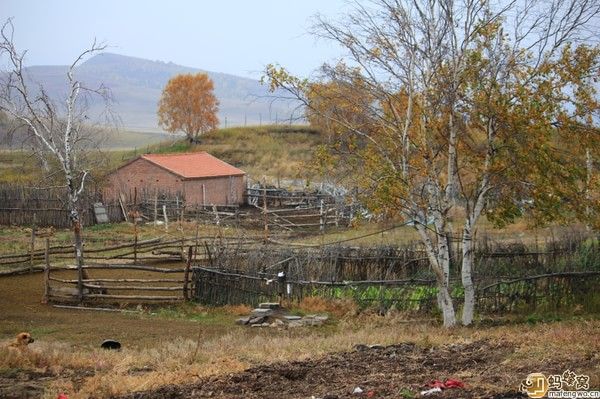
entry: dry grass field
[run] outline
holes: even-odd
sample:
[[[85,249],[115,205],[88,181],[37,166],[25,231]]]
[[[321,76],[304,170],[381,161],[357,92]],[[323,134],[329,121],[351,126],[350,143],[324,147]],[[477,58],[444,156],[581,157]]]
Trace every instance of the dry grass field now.
[[[263,366],[272,363],[278,377],[273,383],[273,389],[288,389],[286,397],[309,397],[311,388],[317,396],[329,392],[345,393],[352,385],[369,385],[383,397],[412,397],[430,381],[442,378],[459,378],[467,384],[467,389],[461,393],[467,397],[515,392],[520,381],[531,372],[559,373],[567,368],[592,377],[592,386],[600,387],[600,320],[578,319],[548,323],[505,323],[499,326],[481,324],[474,328],[443,329],[431,321],[404,322],[402,315],[377,316],[368,312],[358,314],[350,304],[331,304],[314,300],[300,305],[305,312],[328,312],[333,320],[322,327],[287,329],[268,328],[258,329],[234,325],[235,316],[248,312],[246,307],[210,309],[190,304],[161,309],[142,307],[126,313],[60,309],[41,304],[42,275],[34,274],[0,278],[0,340],[8,341],[18,331],[30,331],[36,340],[26,353],[20,354],[0,346],[0,398],[55,398],[63,391],[70,398],[104,398],[139,391],[149,391],[143,397],[190,397],[195,385],[152,391],[168,384],[210,384],[223,392],[216,397],[275,397],[278,391],[247,391],[247,395],[228,395],[232,386],[247,390],[253,388],[244,379],[257,373],[271,379]],[[367,363],[386,365],[375,355],[356,355],[353,347],[358,344],[390,344],[414,343],[410,350],[395,354],[393,379],[384,378],[386,370],[365,369]],[[336,367],[335,378],[322,381],[299,379],[292,384],[279,370],[313,369],[323,366],[323,372],[332,373],[331,367]],[[120,352],[100,350],[99,344],[106,338],[118,339],[124,346]],[[413,365],[412,372],[400,370],[398,364]],[[177,396],[174,391],[186,393],[190,395]]]

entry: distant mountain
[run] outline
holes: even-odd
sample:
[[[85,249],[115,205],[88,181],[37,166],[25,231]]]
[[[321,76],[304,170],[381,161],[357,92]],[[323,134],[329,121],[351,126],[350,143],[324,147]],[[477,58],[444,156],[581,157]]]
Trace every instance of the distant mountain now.
[[[288,120],[296,105],[283,102],[273,102],[267,98],[269,94],[266,87],[255,80],[228,74],[213,72],[182,66],[169,62],[155,61],[109,53],[103,53],[95,56],[80,65],[76,71],[76,76],[89,87],[95,87],[101,83],[110,88],[113,99],[112,110],[119,117],[124,128],[136,130],[159,131],[156,113],[158,103],[162,90],[170,78],[178,74],[206,72],[215,83],[215,94],[220,102],[219,118],[222,126],[266,124]],[[67,66],[32,66],[27,68],[28,75],[31,80],[44,86],[45,90],[54,98],[63,98],[66,90],[66,74]],[[90,102],[90,117],[99,115],[104,106],[96,100]]]

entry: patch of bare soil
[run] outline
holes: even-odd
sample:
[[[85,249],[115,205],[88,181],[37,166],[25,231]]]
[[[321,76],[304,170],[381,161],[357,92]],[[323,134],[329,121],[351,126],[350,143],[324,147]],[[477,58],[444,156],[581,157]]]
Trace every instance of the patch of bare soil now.
[[[379,398],[407,398],[418,397],[420,391],[428,388],[428,384],[434,379],[459,378],[465,382],[465,388],[448,389],[436,394],[431,398],[524,398],[502,372],[502,362],[513,351],[509,344],[484,340],[466,344],[456,344],[432,348],[423,348],[413,344],[402,344],[383,347],[357,347],[356,351],[334,354],[318,359],[278,363],[251,368],[241,373],[203,378],[193,384],[165,386],[155,390],[134,393],[119,397],[119,399],[197,398],[320,398],[325,399],[366,397]],[[363,393],[353,393],[358,386]]]
[[[48,372],[15,369],[13,370],[0,370],[0,398],[5,399],[36,399],[42,397],[47,384],[58,378],[70,379],[75,387],[79,384],[86,378],[94,374],[94,370],[65,370],[59,374]]]

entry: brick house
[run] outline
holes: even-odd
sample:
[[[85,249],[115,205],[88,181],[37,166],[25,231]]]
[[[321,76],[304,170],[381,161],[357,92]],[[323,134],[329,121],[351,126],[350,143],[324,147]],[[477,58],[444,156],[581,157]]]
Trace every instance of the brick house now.
[[[229,205],[242,204],[244,200],[245,182],[245,172],[205,152],[170,154],[146,154],[132,160],[113,171],[108,175],[104,191],[104,200],[116,200],[121,193],[132,193],[135,187],[138,192],[181,193],[185,196],[187,205]]]

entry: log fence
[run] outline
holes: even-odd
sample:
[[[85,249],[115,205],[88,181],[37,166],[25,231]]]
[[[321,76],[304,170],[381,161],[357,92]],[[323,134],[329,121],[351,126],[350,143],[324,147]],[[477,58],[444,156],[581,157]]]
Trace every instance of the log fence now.
[[[101,302],[113,301],[135,303],[150,301],[155,302],[169,302],[189,300],[192,284],[190,280],[191,256],[193,249],[189,246],[184,267],[179,266],[161,267],[146,265],[120,264],[88,264],[82,267],[85,274],[82,279],[73,277],[73,272],[79,272],[78,266],[51,266],[49,261],[46,262],[44,273],[44,296],[42,300],[45,303],[92,303],[96,305]],[[91,277],[91,273],[110,273],[110,278],[101,276]],[[158,278],[142,276],[157,275],[176,275],[173,277]],[[66,273],[69,277],[63,277]],[[115,277],[116,274],[123,277]],[[141,276],[132,277],[137,274]]]

